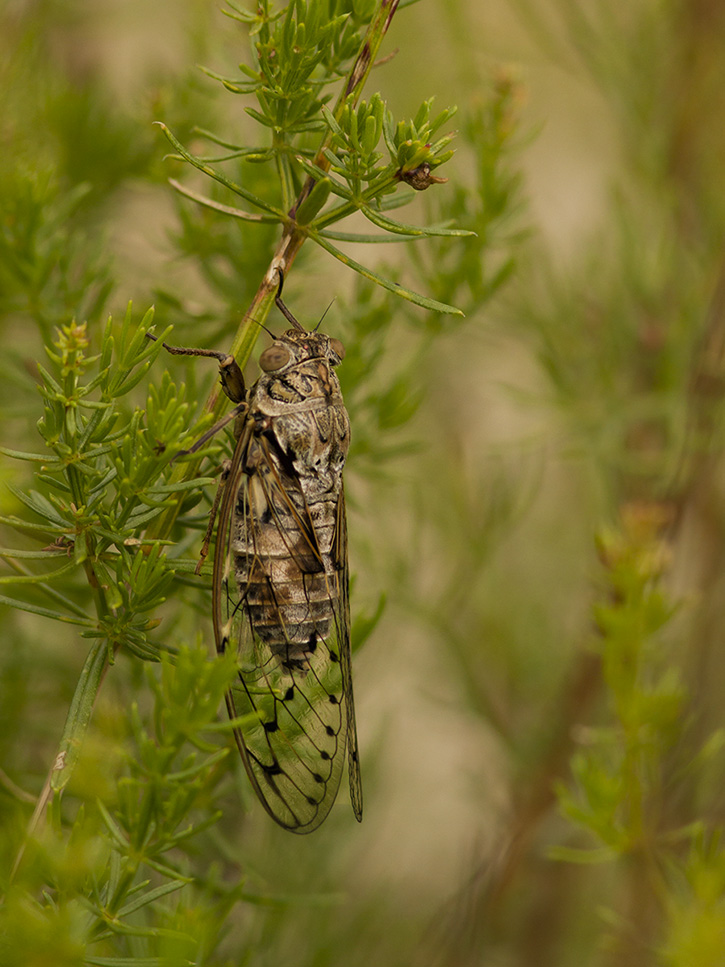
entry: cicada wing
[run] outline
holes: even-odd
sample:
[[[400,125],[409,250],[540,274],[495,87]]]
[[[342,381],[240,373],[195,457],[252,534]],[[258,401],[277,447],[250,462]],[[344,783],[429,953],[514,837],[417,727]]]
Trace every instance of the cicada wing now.
[[[342,489],[337,506],[332,548],[337,584],[337,597],[340,603],[338,611],[341,668],[347,718],[347,733],[348,767],[350,793],[354,814],[359,823],[362,819],[362,809],[363,805],[359,750],[356,724],[352,678],[351,639],[350,621],[347,525],[344,491]]]
[[[227,696],[228,713],[241,721],[234,733],[247,774],[265,809],[278,824],[296,833],[309,833],[320,825],[329,812],[339,788],[352,712],[347,569],[338,569],[336,540],[342,539],[338,529],[340,498],[330,510],[334,523],[325,524],[325,508],[310,513],[299,478],[284,470],[264,441],[254,438],[250,431],[239,438],[220,511],[214,566],[214,623],[218,650],[236,649],[240,667],[238,679]]]

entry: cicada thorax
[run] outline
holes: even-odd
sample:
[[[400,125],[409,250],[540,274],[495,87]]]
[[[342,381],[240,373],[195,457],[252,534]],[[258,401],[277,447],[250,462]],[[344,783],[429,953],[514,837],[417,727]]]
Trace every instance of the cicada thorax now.
[[[243,462],[244,475],[239,485],[232,527],[232,549],[237,585],[245,593],[244,604],[252,631],[286,668],[306,669],[309,656],[338,633],[334,625],[340,610],[340,573],[346,562],[336,539],[342,495],[342,473],[349,445],[350,427],[336,375],[328,358],[318,355],[329,343],[328,336],[303,334],[292,331],[283,337],[313,358],[290,359],[282,370],[263,374],[249,393],[249,415],[253,428]]]

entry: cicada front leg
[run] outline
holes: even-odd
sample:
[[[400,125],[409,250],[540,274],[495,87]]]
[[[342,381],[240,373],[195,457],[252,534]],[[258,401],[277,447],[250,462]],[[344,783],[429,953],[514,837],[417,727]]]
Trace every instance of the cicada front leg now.
[[[162,342],[164,349],[172,355],[183,355],[209,357],[218,359],[220,380],[224,393],[235,405],[234,409],[219,420],[196,441],[189,449],[180,451],[174,456],[174,460],[181,456],[185,456],[195,453],[210,439],[231,422],[235,420],[234,435],[238,442],[243,435],[248,411],[245,382],[241,369],[232,355],[216,350],[172,346]],[[208,555],[214,527],[219,508],[231,467],[231,461],[227,460],[222,464],[220,481],[211,511],[195,573],[199,574]],[[147,332],[147,337],[155,341],[157,337]]]

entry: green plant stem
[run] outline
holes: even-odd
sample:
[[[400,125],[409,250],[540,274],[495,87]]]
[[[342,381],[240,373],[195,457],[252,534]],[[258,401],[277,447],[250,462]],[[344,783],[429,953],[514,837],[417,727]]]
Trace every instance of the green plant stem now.
[[[285,211],[288,211],[292,205],[294,196],[292,173],[287,152],[288,148],[282,137],[275,132],[273,136],[273,147],[275,151],[276,165],[282,193],[282,206]]]
[[[91,716],[97,694],[108,667],[108,646],[104,639],[100,638],[93,645],[88,654],[72,699],[55,762],[50,776],[50,788],[53,793],[61,792],[68,782],[79,757],[81,747]]]
[[[28,826],[25,842],[21,845],[10,873],[9,882],[13,880],[22,861],[26,844],[40,823],[46,808],[56,793],[60,793],[69,780],[76,765],[98,692],[108,667],[108,649],[103,639],[99,639],[89,651],[71,702],[56,756],[37,801]]]

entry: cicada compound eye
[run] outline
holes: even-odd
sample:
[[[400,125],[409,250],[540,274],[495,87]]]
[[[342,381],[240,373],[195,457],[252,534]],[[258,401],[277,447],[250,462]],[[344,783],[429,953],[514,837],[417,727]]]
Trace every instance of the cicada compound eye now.
[[[338,356],[340,360],[344,359],[345,355],[345,350],[343,345],[341,341],[336,338],[332,337],[330,339],[330,347],[333,352]]]
[[[290,359],[290,353],[288,349],[279,343],[275,343],[262,352],[259,359],[259,365],[262,370],[267,373],[278,371],[286,365]]]

